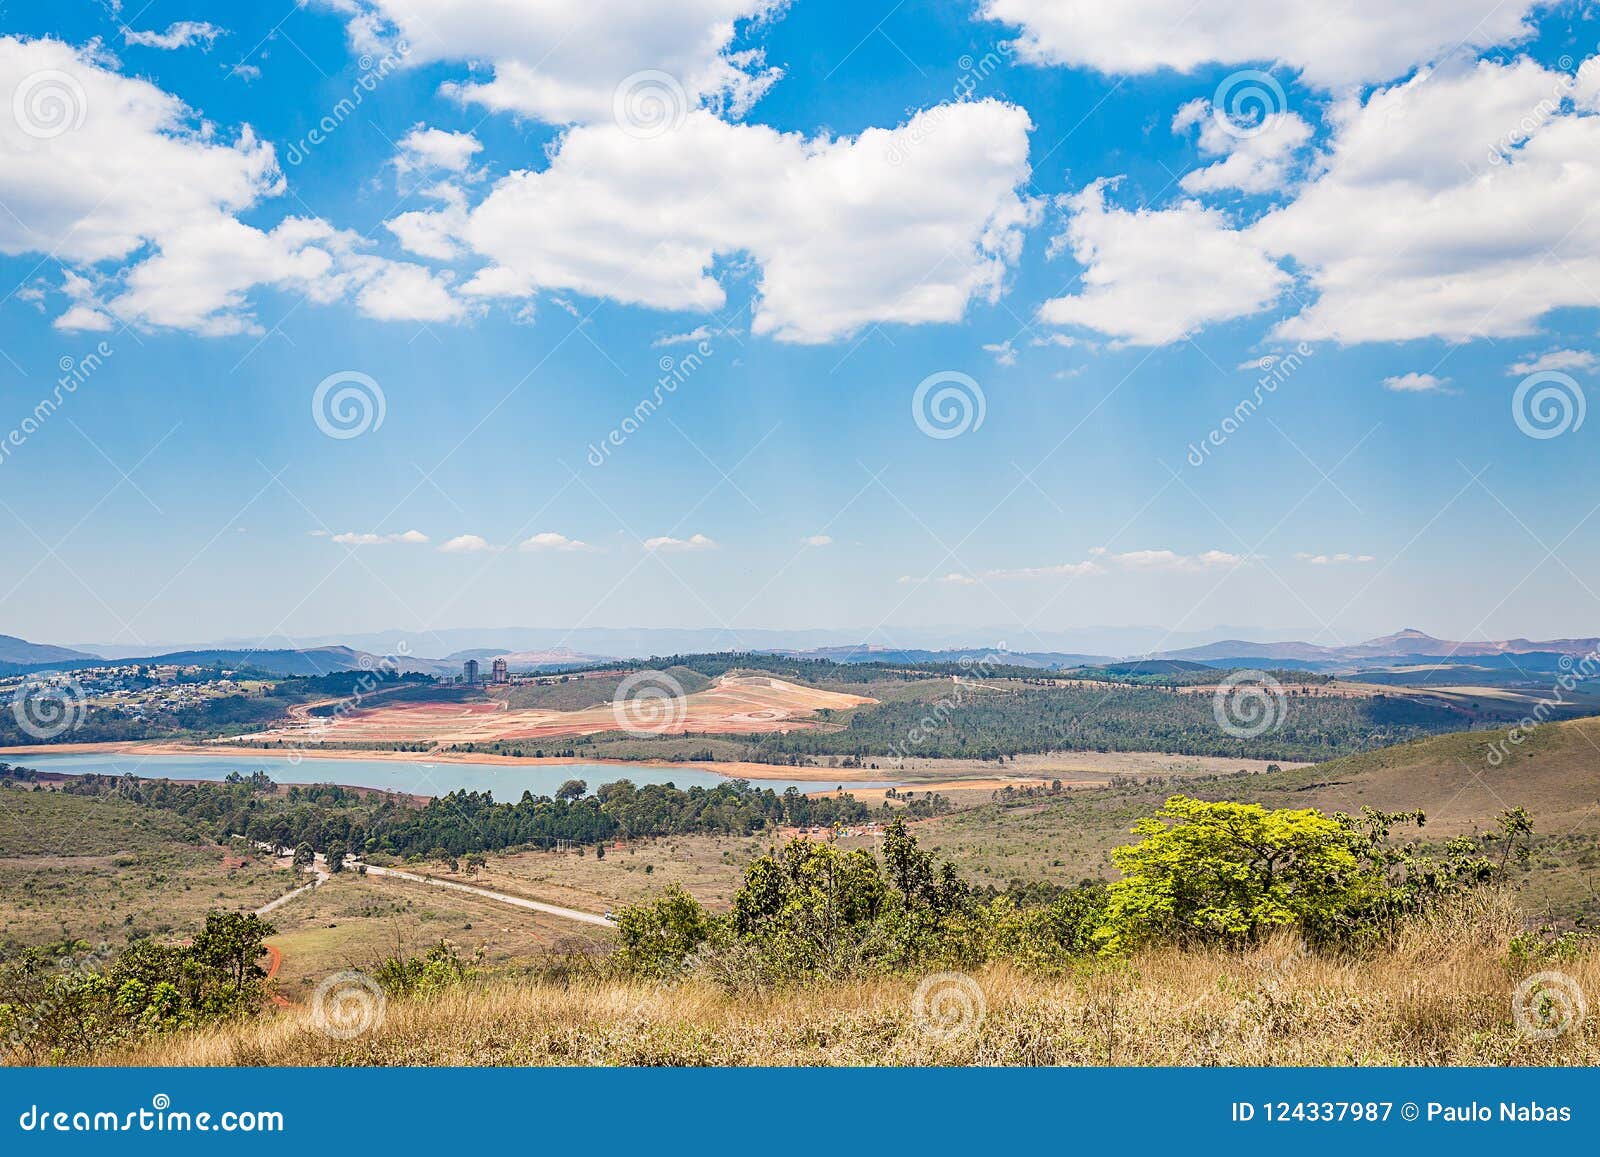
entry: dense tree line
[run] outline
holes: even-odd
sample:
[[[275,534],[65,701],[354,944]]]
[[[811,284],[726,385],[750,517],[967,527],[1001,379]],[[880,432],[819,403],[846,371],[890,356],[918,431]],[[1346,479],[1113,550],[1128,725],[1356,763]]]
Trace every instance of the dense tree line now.
[[[220,839],[237,836],[287,849],[303,845],[325,854],[333,844],[357,853],[421,856],[442,852],[457,856],[524,846],[549,847],[561,841],[587,845],[618,838],[690,834],[749,834],[783,824],[803,826],[863,822],[873,814],[849,793],[811,799],[792,788],[781,795],[737,779],[711,787],[637,786],[627,779],[604,785],[588,796],[579,780],[574,793],[564,789],[554,798],[524,792],[516,803],[495,801],[491,792],[456,791],[418,806],[409,797],[373,791],[363,792],[334,785],[294,786],[281,793],[262,771],[246,777],[234,772],[225,782],[183,783],[126,776],[88,775],[66,779],[61,790],[73,794],[115,797],[173,812],[198,823]]]
[[[1234,738],[1218,725],[1212,695],[1110,684],[1105,686],[987,687],[981,691],[955,688],[940,701],[892,701],[844,712],[821,711],[822,720],[842,723],[842,729],[800,729],[749,737],[751,757],[770,760],[786,755],[922,758],[1007,758],[1024,753],[1075,750],[1112,751],[1158,751],[1191,755],[1318,761],[1448,731],[1468,730],[1481,722],[1471,711],[1397,696],[1358,698],[1289,691],[1277,725],[1250,739]]]

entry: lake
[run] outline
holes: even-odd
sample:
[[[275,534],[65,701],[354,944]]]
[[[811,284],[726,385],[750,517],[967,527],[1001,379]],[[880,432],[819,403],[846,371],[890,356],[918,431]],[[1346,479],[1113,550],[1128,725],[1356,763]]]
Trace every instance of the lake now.
[[[516,801],[524,790],[549,797],[567,779],[583,779],[592,790],[605,783],[627,779],[638,785],[671,783],[682,789],[697,785],[711,788],[731,778],[691,764],[671,767],[611,764],[522,765],[303,757],[296,764],[287,756],[248,755],[230,756],[156,754],[76,753],[68,754],[0,754],[0,762],[65,774],[132,774],[145,778],[221,780],[234,770],[246,775],[262,769],[277,783],[333,783],[438,797],[455,790],[492,791],[498,801]],[[828,790],[842,783],[847,789],[891,786],[894,781],[860,782],[762,779],[752,784],[781,794],[791,785],[805,792]]]

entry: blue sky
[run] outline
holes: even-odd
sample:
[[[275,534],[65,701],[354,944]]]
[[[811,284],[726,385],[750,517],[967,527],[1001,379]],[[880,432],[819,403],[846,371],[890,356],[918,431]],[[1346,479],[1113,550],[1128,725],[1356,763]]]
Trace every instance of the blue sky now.
[[[49,642],[147,642],[493,625],[898,628],[953,624],[1023,649],[1073,626],[1147,623],[1189,632],[1225,623],[1333,642],[1409,626],[1464,639],[1596,633],[1595,419],[1583,424],[1600,298],[1598,21],[1569,4],[1357,3],[1330,27],[1312,4],[895,3],[456,4],[451,0],[348,0],[255,6],[9,2],[0,13],[0,431],[0,631]],[[320,382],[382,403],[357,434],[312,405]],[[955,428],[913,408],[920,382],[940,374]],[[658,392],[662,400],[602,456],[592,451]]]

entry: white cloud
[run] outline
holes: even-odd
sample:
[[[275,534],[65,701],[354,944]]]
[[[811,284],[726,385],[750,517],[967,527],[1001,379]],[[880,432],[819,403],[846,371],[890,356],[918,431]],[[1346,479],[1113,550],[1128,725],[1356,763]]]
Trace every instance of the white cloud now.
[[[1049,300],[1038,310],[1042,320],[1051,325],[1087,327],[1131,345],[1160,345],[1180,340],[1209,324],[1254,314],[1272,304],[1290,283],[1290,278],[1219,211],[1188,200],[1171,209],[1130,211],[1106,205],[1105,193],[1111,182],[1098,181],[1060,202],[1072,213],[1065,232],[1053,247],[1067,246],[1084,269],[1081,292]]]
[[[993,355],[998,365],[1010,367],[1016,364],[1018,356],[1011,340],[1007,340],[999,343],[982,344],[982,349]]]
[[[1104,548],[1095,548],[1089,552],[1091,557],[1083,561],[1024,568],[990,570],[983,572],[983,578],[997,580],[1028,580],[1044,578],[1072,578],[1105,574],[1112,570],[1197,572],[1226,567],[1236,567],[1248,561],[1247,557],[1214,549],[1188,556],[1171,550],[1141,550],[1113,553]]]
[[[180,49],[194,43],[202,43],[208,50],[218,36],[226,35],[226,30],[207,22],[185,20],[171,23],[163,33],[152,30],[139,31],[126,27],[122,28],[125,44],[168,50]]]
[[[404,175],[421,172],[439,171],[464,175],[483,146],[471,132],[449,131],[419,123],[398,142],[398,151],[393,163],[398,172]]]
[[[555,532],[542,532],[533,535],[522,542],[518,549],[525,552],[588,552],[597,549],[587,543]]]
[[[959,572],[952,572],[932,580],[944,585],[961,586],[968,586],[977,585],[980,580]]]
[[[1225,567],[1230,568],[1244,564],[1249,559],[1245,556],[1214,549],[1191,555],[1185,555],[1166,549],[1156,550],[1139,550],[1114,554],[1099,550],[1092,552],[1101,560],[1129,570],[1166,570],[1191,572]]]
[[[493,73],[488,80],[448,81],[441,89],[446,95],[493,110],[527,114],[551,124],[592,123],[611,119],[619,85],[643,71],[664,74],[672,80],[654,90],[688,109],[702,104],[740,116],[779,77],[779,71],[766,66],[759,52],[732,50],[738,22],[762,20],[781,12],[782,0],[674,0],[670,3],[643,3],[631,0],[323,0],[348,16],[353,43],[366,52],[404,40],[408,67],[446,62],[484,62]]]
[[[834,540],[831,536],[824,534],[818,534],[806,537],[803,541],[803,544],[809,547],[825,547],[833,544]]]
[[[415,530],[409,530],[404,532],[386,534],[347,532],[329,535],[326,531],[311,531],[312,536],[323,537],[330,537],[333,542],[351,546],[377,545],[398,543],[405,544],[426,544],[430,537]]]
[[[479,553],[499,550],[482,537],[474,534],[464,534],[452,538],[439,547],[440,552],[453,553]]]
[[[982,17],[1023,28],[1017,44],[1021,58],[1033,63],[1085,66],[1110,74],[1144,74],[1168,68],[1186,72],[1207,64],[1251,64],[1268,60],[1300,73],[1305,83],[1330,89],[1393,78],[1446,53],[1520,41],[1532,32],[1526,18],[1543,0],[1508,0],[1494,5],[1453,0],[1344,0],[1335,12],[1318,0],[1035,0],[983,0]]]
[[[1430,373],[1409,372],[1401,375],[1383,378],[1383,387],[1391,392],[1415,393],[1444,391],[1448,384],[1449,379],[1436,376]]]
[[[1367,554],[1355,555],[1343,552],[1334,554],[1314,554],[1306,552],[1301,552],[1294,554],[1296,559],[1312,565],[1322,566],[1352,564],[1367,564],[1375,561],[1375,557]]]
[[[895,129],[871,128],[852,138],[814,137],[720,120],[706,112],[692,112],[674,132],[642,141],[612,124],[574,128],[565,135],[546,169],[509,174],[470,212],[452,204],[437,213],[407,213],[390,224],[402,241],[425,235],[428,256],[458,242],[489,262],[462,289],[481,298],[528,299],[545,290],[571,291],[665,310],[721,310],[727,298],[712,269],[719,259],[747,257],[759,270],[751,331],[791,342],[829,342],[875,322],[917,323],[959,320],[971,300],[996,300],[1037,209],[1018,193],[1028,178],[1028,115],[1016,106],[985,100],[940,106]]]
[[[1222,159],[1206,167],[1190,171],[1179,181],[1182,188],[1195,194],[1233,189],[1254,194],[1269,193],[1286,187],[1294,157],[1312,138],[1311,126],[1297,114],[1281,109],[1266,110],[1260,123],[1251,125],[1246,133],[1230,131],[1231,122],[1217,112],[1207,99],[1198,99],[1181,106],[1173,121],[1173,130],[1180,133],[1198,125],[1198,145],[1202,154]]]
[[[682,333],[664,335],[652,341],[652,347],[659,348],[674,345],[696,343],[710,339],[713,335],[712,329],[706,325],[701,325]]]
[[[1081,562],[1050,565],[1025,568],[991,570],[984,573],[984,578],[998,580],[1025,580],[1042,578],[1077,577],[1104,573],[1105,568],[1096,562],[1090,560]]]
[[[1600,361],[1593,352],[1564,349],[1558,349],[1513,363],[1507,370],[1508,374],[1520,376],[1541,372],[1574,370],[1593,373]]]
[[[1139,345],[1177,340],[1200,326],[1258,312],[1274,303],[1288,278],[1277,262],[1291,262],[1303,280],[1305,306],[1271,330],[1273,340],[1355,343],[1528,336],[1547,312],[1564,307],[1594,307],[1600,278],[1600,188],[1600,58],[1593,58],[1573,76],[1521,59],[1505,64],[1487,61],[1435,71],[1361,97],[1343,96],[1326,114],[1332,135],[1295,199],[1241,229],[1193,203],[1138,213],[1106,208],[1096,185],[1078,196],[1065,238],[1087,268],[1083,294],[1046,303],[1045,320],[1087,326]]]
[[[719,544],[706,536],[697,532],[687,539],[665,536],[655,537],[645,540],[643,545],[646,550],[673,553],[715,550]]]
[[[255,331],[248,294],[263,285],[302,295],[319,304],[352,298],[370,316],[431,320],[463,315],[465,307],[447,305],[447,280],[419,266],[376,258],[361,237],[314,218],[287,217],[268,230],[245,224],[238,217],[286,189],[273,148],[244,127],[232,143],[177,99],[144,80],[123,76],[92,47],[77,50],[58,41],[0,37],[0,90],[19,96],[21,115],[0,117],[0,199],[10,211],[0,215],[0,254],[44,253],[77,269],[67,291],[73,305],[54,322],[58,328],[104,329],[114,320],[144,328],[176,328],[211,335]]]

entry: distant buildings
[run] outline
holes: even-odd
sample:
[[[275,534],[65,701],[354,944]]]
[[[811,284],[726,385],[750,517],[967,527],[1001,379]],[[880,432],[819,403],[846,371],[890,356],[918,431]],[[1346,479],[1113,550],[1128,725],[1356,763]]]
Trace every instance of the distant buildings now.
[[[498,685],[503,685],[509,683],[508,663],[505,657],[495,657],[491,665],[491,683]]]
[[[468,659],[463,664],[462,681],[469,685],[475,685],[479,683],[480,679],[478,662],[474,659]]]

